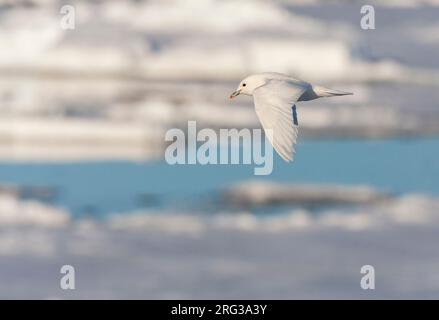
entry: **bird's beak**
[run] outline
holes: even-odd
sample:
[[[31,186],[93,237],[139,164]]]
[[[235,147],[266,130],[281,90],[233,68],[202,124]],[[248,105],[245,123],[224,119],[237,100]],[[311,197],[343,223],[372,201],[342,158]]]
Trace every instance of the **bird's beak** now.
[[[237,90],[235,91],[230,95],[230,99],[231,99],[237,96],[241,93],[241,90]]]

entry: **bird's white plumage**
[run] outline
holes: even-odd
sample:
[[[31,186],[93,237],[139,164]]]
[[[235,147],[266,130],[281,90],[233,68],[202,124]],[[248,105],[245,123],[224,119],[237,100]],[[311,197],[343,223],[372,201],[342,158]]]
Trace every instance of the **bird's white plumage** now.
[[[320,86],[313,85],[305,81],[299,80],[280,73],[267,72],[258,74],[251,75],[242,80],[236,91],[232,93],[231,98],[241,94],[250,95],[254,97],[255,110],[269,141],[280,156],[286,161],[292,161],[294,155],[298,132],[298,124],[295,104],[299,101],[304,101],[313,100],[322,97],[349,95],[353,93],[330,89]]]
[[[253,93],[256,113],[265,131],[267,137],[274,148],[285,161],[291,161],[294,155],[298,132],[298,123],[293,121],[293,113],[292,108],[300,97],[307,89],[309,85],[306,83],[272,79],[262,86],[258,87]]]

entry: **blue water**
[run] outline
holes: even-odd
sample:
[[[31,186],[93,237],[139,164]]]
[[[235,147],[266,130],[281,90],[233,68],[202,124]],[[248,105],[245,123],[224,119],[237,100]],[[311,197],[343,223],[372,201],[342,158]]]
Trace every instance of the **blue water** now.
[[[9,184],[21,186],[45,186],[57,188],[58,192],[53,202],[57,205],[64,207],[77,216],[88,214],[100,216],[110,213],[130,211],[141,208],[159,208],[189,209],[209,201],[224,187],[236,182],[255,178],[268,181],[351,184],[371,185],[381,190],[398,194],[403,193],[425,193],[435,195],[439,195],[439,139],[414,139],[412,140],[352,140],[302,141],[298,146],[295,161],[291,164],[284,163],[280,158],[276,156],[273,173],[268,176],[253,176],[253,165],[181,165],[171,166],[161,161],[140,163],[125,162],[65,163],[60,164],[46,163],[0,163],[0,184]]]

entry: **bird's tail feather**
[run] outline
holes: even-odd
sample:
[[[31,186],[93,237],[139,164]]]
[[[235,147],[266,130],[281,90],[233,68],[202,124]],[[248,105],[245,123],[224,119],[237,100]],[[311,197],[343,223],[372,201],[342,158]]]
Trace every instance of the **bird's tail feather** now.
[[[313,90],[315,94],[319,97],[325,97],[338,96],[349,95],[353,95],[353,93],[349,92],[342,91],[338,90],[330,89],[325,87],[319,86],[313,86]]]

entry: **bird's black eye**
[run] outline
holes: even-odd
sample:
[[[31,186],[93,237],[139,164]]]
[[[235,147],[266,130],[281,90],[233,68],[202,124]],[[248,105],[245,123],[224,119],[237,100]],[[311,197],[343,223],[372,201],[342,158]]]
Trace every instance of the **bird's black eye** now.
[[[247,85],[244,83],[241,85],[244,87]]]

